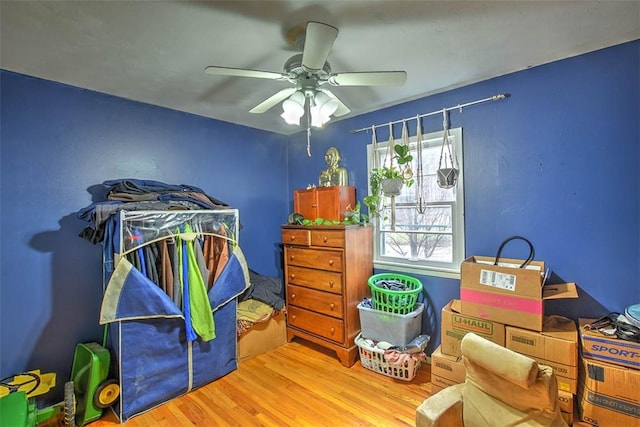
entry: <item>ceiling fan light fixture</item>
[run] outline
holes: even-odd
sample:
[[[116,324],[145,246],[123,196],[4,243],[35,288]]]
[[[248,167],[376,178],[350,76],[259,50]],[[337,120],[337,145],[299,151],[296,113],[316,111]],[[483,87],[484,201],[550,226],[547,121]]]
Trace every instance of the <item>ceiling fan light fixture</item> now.
[[[323,92],[317,92],[314,99],[316,104],[320,109],[320,113],[324,116],[328,117],[334,114],[337,109],[339,105],[337,100],[328,96]]]
[[[287,112],[283,112],[280,116],[284,119],[287,124],[291,125],[295,125],[299,126],[300,122],[301,116],[300,116],[293,114],[288,114]]]
[[[311,126],[319,128],[319,127],[323,127],[324,124],[330,120],[330,118],[325,116],[323,117],[320,112],[318,107],[314,106],[313,105],[310,109],[311,121]]]
[[[310,109],[311,119],[311,125],[315,127],[321,127],[331,119],[331,115],[335,113],[339,105],[337,100],[330,97],[322,92],[316,92],[316,93],[313,99],[313,104]]]
[[[304,114],[304,108],[306,99],[303,93],[299,91],[295,91],[289,98],[284,101],[282,105],[283,109],[281,116],[287,124],[298,125],[300,124],[300,119]]]

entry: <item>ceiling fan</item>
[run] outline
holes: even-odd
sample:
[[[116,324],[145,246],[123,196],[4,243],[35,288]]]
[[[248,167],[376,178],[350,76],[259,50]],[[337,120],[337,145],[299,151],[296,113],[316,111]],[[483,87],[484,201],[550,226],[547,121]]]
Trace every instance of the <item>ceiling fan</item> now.
[[[299,124],[301,118],[308,109],[312,126],[321,126],[329,120],[331,116],[339,117],[349,113],[350,109],[330,91],[322,86],[328,84],[334,86],[382,86],[402,85],[406,80],[406,71],[380,71],[333,73],[327,60],[338,33],[338,29],[327,24],[311,21],[306,24],[306,28],[290,31],[293,44],[303,53],[294,55],[284,63],[284,72],[275,72],[215,66],[208,66],[204,69],[207,74],[259,78],[292,82],[293,87],[282,89],[250,110],[251,113],[264,113],[283,100],[283,117],[288,124]]]

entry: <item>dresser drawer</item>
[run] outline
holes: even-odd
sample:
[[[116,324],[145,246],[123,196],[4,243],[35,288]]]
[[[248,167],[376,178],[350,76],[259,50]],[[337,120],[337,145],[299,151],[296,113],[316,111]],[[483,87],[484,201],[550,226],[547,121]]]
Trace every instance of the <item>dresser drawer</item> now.
[[[285,260],[288,265],[293,265],[331,271],[341,272],[343,268],[342,255],[341,251],[320,250],[292,247],[285,247]]]
[[[283,229],[281,233],[282,242],[285,244],[293,244],[305,246],[309,246],[311,241],[310,234],[310,230],[302,229]]]
[[[344,232],[341,230],[311,230],[311,245],[315,246],[340,248],[344,247]]]
[[[288,283],[338,294],[342,293],[342,273],[319,270],[304,268],[305,267],[287,266],[287,281]]]
[[[307,288],[291,285],[287,285],[287,303],[300,307],[324,314],[334,317],[341,318],[343,313],[342,306],[342,296]]]
[[[303,309],[293,306],[287,307],[287,321],[290,326],[298,328],[339,343],[344,342],[344,326],[341,320]]]

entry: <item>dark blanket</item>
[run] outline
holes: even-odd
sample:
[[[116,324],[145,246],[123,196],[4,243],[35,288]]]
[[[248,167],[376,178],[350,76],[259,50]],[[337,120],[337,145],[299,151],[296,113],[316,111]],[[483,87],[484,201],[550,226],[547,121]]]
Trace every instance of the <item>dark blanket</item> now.
[[[250,299],[255,299],[270,305],[276,310],[281,310],[285,304],[282,295],[282,280],[276,277],[266,276],[249,269],[250,283],[249,287],[244,293],[240,295],[239,300],[242,301]]]

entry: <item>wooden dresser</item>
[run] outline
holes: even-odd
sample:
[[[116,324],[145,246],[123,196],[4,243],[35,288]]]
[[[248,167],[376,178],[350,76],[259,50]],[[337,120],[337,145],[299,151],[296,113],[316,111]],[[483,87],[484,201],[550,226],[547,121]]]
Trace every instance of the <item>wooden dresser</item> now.
[[[294,337],[299,337],[335,351],[341,363],[348,367],[354,364],[358,353],[358,348],[353,342],[360,330],[360,323],[358,305],[363,298],[370,295],[367,279],[373,274],[372,239],[372,227],[359,225],[311,226],[282,225],[282,240],[284,247],[284,259],[287,311],[287,341],[292,341]]]

